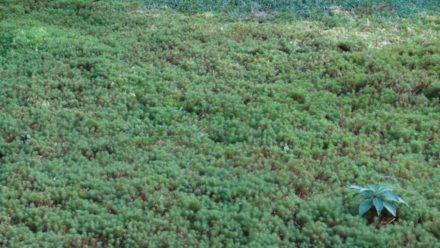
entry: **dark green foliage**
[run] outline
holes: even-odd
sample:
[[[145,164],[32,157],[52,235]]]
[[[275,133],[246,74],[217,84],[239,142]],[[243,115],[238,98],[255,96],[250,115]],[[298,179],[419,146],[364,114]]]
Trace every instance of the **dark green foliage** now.
[[[397,22],[385,19],[332,16],[322,20],[277,21],[272,23],[232,22],[220,14],[204,13],[188,15],[167,10],[150,10],[139,4],[103,1],[60,1],[34,1],[35,7],[17,4],[19,11],[2,14],[0,30],[0,239],[3,247],[386,247],[436,247],[440,234],[440,198],[437,190],[440,186],[440,105],[435,93],[439,80],[439,15],[422,15]],[[351,184],[387,183],[391,180],[405,190],[397,193],[415,206],[400,209],[399,220],[378,229],[357,216],[356,205],[345,185]]]

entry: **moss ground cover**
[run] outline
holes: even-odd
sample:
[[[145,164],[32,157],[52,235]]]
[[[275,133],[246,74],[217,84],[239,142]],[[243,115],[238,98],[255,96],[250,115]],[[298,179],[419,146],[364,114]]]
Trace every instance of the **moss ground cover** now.
[[[28,1],[25,5],[11,1],[0,8],[0,241],[3,247],[385,247],[437,247],[440,239],[440,102],[440,18],[438,13],[414,14],[411,18],[349,15],[326,16],[318,20],[305,18],[293,20],[268,17],[264,22],[232,20],[225,14],[214,12],[183,13],[168,9],[153,9],[140,3],[100,1]],[[398,219],[391,224],[379,227],[356,215],[358,204],[346,186],[350,184],[366,185],[370,183],[392,184],[411,207],[398,209]]]
[[[371,0],[367,1],[351,0],[299,0],[295,1],[287,0],[197,0],[140,0],[149,7],[165,7],[179,10],[185,12],[214,11],[220,11],[227,14],[230,17],[239,17],[255,11],[267,11],[279,13],[292,17],[320,18],[323,16],[331,14],[329,10],[336,7],[342,10],[361,15],[382,15],[388,12],[398,16],[409,16],[416,12],[427,12],[434,13],[440,9],[439,4],[437,0]]]

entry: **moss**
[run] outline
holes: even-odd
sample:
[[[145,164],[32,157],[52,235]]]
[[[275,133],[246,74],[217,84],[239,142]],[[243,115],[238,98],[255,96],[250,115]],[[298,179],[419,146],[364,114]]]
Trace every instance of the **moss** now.
[[[428,98],[439,98],[440,96],[440,81],[436,81],[431,85],[427,87],[424,91],[424,95]]]
[[[286,12],[281,15],[269,1],[254,7],[254,11],[266,11],[271,15],[244,17],[251,12],[237,13],[237,20],[216,11],[189,14],[167,9],[152,9],[135,2],[97,1],[30,1],[23,11],[5,14],[0,21],[0,86],[0,226],[4,247],[50,246],[131,247],[189,246],[212,247],[292,247],[353,247],[436,246],[440,216],[435,189],[440,186],[438,174],[440,138],[437,88],[439,43],[437,14],[396,19],[370,14],[366,18],[355,11],[346,16],[299,19]],[[416,207],[400,209],[399,220],[378,229],[357,216],[357,205],[345,188],[347,184],[390,183],[390,177],[404,199]],[[342,10],[349,11],[349,5],[340,4]],[[23,142],[24,134],[32,138]]]

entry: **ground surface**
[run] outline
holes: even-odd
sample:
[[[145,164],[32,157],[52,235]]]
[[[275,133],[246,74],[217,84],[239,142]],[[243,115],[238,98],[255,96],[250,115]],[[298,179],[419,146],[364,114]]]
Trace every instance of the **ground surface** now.
[[[256,13],[237,20],[212,12],[185,14],[167,10],[150,10],[140,5],[85,1],[50,1],[32,8],[16,5],[8,7],[9,12],[0,16],[0,206],[0,240],[4,247],[179,247],[183,246],[206,247],[325,247],[438,247],[440,236],[440,103],[440,17],[434,13],[400,18],[361,17],[343,12],[317,20],[311,19],[284,20]],[[357,201],[345,186],[352,184],[392,184],[410,206],[400,208],[398,219],[391,224],[378,227],[357,215]]]

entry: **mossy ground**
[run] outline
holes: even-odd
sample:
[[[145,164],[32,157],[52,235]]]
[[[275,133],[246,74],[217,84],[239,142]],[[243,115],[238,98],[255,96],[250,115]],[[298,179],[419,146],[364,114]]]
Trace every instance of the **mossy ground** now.
[[[407,18],[392,19],[367,16],[328,16],[319,20],[305,19],[292,20],[270,19],[260,22],[231,20],[222,14],[209,12],[185,14],[169,10],[146,9],[142,5],[99,1],[47,1],[33,9],[14,4],[15,11],[0,15],[0,207],[0,241],[4,247],[291,247],[436,247],[440,238],[440,103],[440,16],[435,14],[422,14]],[[393,184],[410,206],[400,208],[398,221],[378,228],[357,215],[357,203],[345,186],[351,184]],[[25,142],[19,137],[28,133],[32,138]]]

